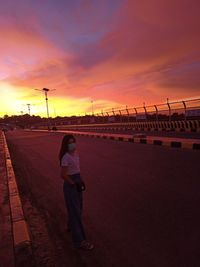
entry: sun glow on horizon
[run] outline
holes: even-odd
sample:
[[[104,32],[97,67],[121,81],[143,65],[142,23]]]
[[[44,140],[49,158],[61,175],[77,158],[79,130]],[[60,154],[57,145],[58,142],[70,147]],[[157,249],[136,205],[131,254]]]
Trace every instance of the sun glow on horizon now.
[[[8,115],[12,115],[14,113],[16,114],[17,112],[17,108],[18,110],[18,107],[20,112],[20,107],[23,103],[23,101],[19,99],[19,92],[16,92],[16,88],[13,86],[5,82],[0,82],[0,90],[1,94],[0,101],[0,116],[2,116],[6,114]]]
[[[28,88],[20,88],[16,87],[4,82],[0,82],[0,90],[1,94],[0,103],[0,117],[3,117],[5,115],[17,115],[29,113],[27,104],[30,104],[30,111],[31,115],[46,117],[46,106],[45,97],[43,93],[37,92],[32,89]],[[112,107],[116,107],[116,103],[111,101],[105,100],[97,100],[92,102],[91,98],[76,98],[59,96],[55,96],[56,93],[48,95],[49,112],[51,117],[62,116],[71,116],[76,115],[76,116],[88,114],[92,114],[92,111],[96,113],[101,111],[103,109],[109,109]],[[123,106],[119,103],[117,103],[118,106]]]

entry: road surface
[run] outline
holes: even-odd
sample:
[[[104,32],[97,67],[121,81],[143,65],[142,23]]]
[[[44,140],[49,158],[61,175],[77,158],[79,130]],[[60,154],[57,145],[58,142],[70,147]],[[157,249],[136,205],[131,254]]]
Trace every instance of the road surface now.
[[[57,158],[61,141],[64,134],[58,133],[49,133],[14,131],[6,134],[14,165],[27,219],[32,233],[33,245],[37,266],[51,266],[126,267],[132,266],[139,267],[200,267],[199,257],[200,223],[199,208],[200,196],[199,192],[200,184],[199,173],[200,175],[199,151],[161,147],[85,137],[77,137],[77,141],[81,160],[82,175],[87,185],[87,190],[84,194],[84,223],[88,237],[95,245],[95,250],[91,252],[78,251],[72,248],[70,235],[66,230],[66,210],[62,190],[62,181],[59,176],[59,164]]]

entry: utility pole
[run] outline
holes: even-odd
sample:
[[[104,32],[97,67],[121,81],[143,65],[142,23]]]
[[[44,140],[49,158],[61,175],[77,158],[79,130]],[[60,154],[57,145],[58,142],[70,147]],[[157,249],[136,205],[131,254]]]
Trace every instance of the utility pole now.
[[[49,120],[49,113],[48,100],[48,95],[49,89],[45,88],[43,88],[44,93],[45,93],[46,106],[47,112],[47,116]]]
[[[167,103],[169,111],[169,120],[171,123],[171,108],[169,102],[169,98],[167,98]]]
[[[31,117],[31,107],[30,109],[31,105],[32,104],[26,104],[28,108],[28,112]]]
[[[49,113],[48,98],[48,92],[51,91],[55,91],[55,89],[51,89],[51,90],[47,88],[42,88],[44,89],[34,89],[38,91],[43,91],[45,95],[46,107],[47,112],[48,126],[48,130],[50,130],[50,118]]]
[[[91,100],[92,108],[92,115],[94,115],[94,112],[93,103],[95,101]]]
[[[22,106],[27,106],[28,110],[28,113],[30,117],[31,115],[31,108],[32,104],[27,103],[29,104],[25,104]],[[22,112],[24,111],[21,111],[22,116],[23,115]]]

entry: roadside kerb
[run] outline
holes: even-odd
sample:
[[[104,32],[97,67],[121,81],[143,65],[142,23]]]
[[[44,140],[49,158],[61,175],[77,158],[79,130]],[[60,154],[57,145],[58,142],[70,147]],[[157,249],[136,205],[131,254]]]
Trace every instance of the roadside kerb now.
[[[92,136],[100,138],[116,140],[121,141],[136,143],[143,144],[148,144],[155,145],[166,146],[174,148],[184,148],[196,150],[200,150],[200,140],[188,139],[177,138],[163,137],[149,137],[143,138],[133,137],[133,135],[109,134],[90,133],[71,131],[58,131],[66,133],[67,132],[75,134],[73,135]]]
[[[14,244],[15,258],[16,266],[32,266],[31,264],[32,252],[31,245],[31,241],[29,231],[24,215],[21,201],[16,181],[16,179],[11,160],[10,155],[5,136],[4,132],[3,134],[3,138],[6,160],[6,165],[8,184],[9,195],[11,214],[12,223],[13,239]]]
[[[138,137],[134,137],[133,135],[123,134],[116,134],[104,133],[84,132],[76,131],[60,130],[58,130],[53,132],[56,133],[54,132],[63,133],[70,133],[76,135],[92,137],[107,139],[135,143],[144,144],[148,144],[160,146],[166,146],[174,148],[182,148],[196,150],[200,150],[200,140],[196,139],[188,139],[172,137],[161,137],[155,136],[157,137],[149,136],[140,138]],[[32,131],[47,132],[47,130],[30,130]]]

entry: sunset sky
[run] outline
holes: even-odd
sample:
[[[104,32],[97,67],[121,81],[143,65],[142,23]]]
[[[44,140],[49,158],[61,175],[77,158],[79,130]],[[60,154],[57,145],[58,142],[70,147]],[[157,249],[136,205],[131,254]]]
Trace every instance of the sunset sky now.
[[[0,49],[0,116],[7,114],[16,114],[20,115],[20,111],[27,112],[27,103],[32,104],[31,113],[35,115],[45,115],[45,106],[44,95],[34,88],[42,89],[44,87],[57,90],[49,93],[50,116],[63,115],[82,114],[92,112],[91,101],[94,101],[94,111],[116,107],[135,106],[165,102],[167,97],[172,100],[200,97],[200,0],[75,0],[8,0],[0,2],[0,30],[1,34]]]

